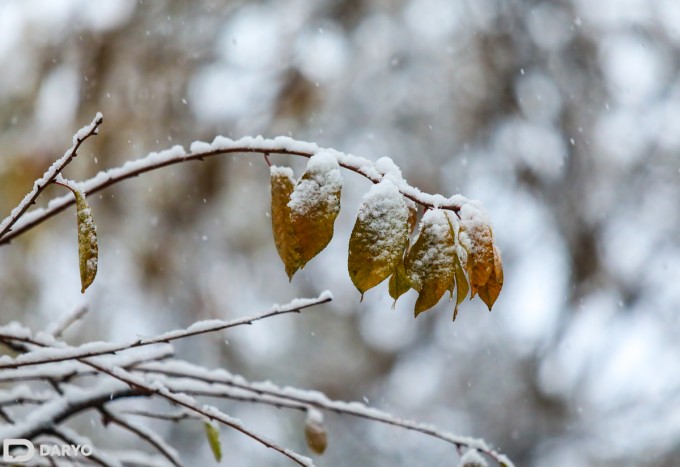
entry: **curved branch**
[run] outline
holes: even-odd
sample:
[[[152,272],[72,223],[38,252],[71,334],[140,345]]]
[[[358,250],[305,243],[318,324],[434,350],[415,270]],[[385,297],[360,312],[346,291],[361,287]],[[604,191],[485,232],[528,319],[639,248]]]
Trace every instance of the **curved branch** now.
[[[386,175],[396,183],[400,191],[405,197],[426,208],[439,208],[453,211],[458,215],[463,205],[476,203],[460,195],[455,195],[449,198],[439,195],[433,195],[422,192],[406,183],[396,167],[382,166],[364,158],[321,147],[313,143],[297,141],[287,137],[280,137],[269,139],[247,137],[237,140],[217,136],[212,143],[196,142],[192,144],[188,154],[180,145],[158,153],[151,153],[140,159],[127,162],[123,166],[98,173],[94,178],[78,183],[86,195],[91,195],[120,182],[163,167],[190,161],[201,161],[206,158],[221,155],[239,153],[263,155],[267,156],[272,154],[289,155],[309,158],[320,151],[331,153],[337,159],[340,166],[358,174],[374,183],[379,183]],[[16,237],[36,226],[74,204],[76,200],[71,196],[63,196],[52,199],[45,208],[37,209],[22,217],[22,221],[12,231],[0,233],[0,245],[6,244]]]
[[[249,382],[224,370],[209,370],[193,367],[180,362],[175,361],[166,363],[149,363],[136,367],[134,371],[163,375],[169,378],[189,378],[193,387],[192,394],[215,397],[224,397],[236,400],[261,403],[275,406],[301,410],[311,407],[326,411],[352,416],[399,427],[431,436],[452,444],[457,448],[473,448],[484,454],[502,466],[510,467],[514,465],[509,458],[493,449],[484,440],[457,435],[439,430],[433,426],[400,418],[357,402],[348,402],[332,400],[322,393],[288,387],[282,388],[270,383],[257,383]],[[189,389],[182,384],[171,380],[163,380],[164,384],[173,391],[180,391]],[[251,396],[236,394],[225,391],[219,386],[237,389],[253,395]],[[208,384],[202,388],[196,385],[197,380]]]
[[[51,165],[41,178],[35,181],[32,189],[0,224],[0,238],[5,237],[11,230],[14,224],[25,214],[28,209],[47,186],[54,181],[61,172],[77,155],[77,151],[85,140],[98,133],[98,128],[103,121],[103,117],[101,113],[97,113],[92,122],[88,125],[80,129],[73,137],[73,145],[67,150],[63,156]]]

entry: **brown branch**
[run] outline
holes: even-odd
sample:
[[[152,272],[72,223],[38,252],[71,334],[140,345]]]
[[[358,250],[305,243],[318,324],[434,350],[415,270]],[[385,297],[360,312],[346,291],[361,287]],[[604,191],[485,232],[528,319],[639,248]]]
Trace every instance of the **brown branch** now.
[[[33,205],[38,197],[50,183],[53,183],[55,179],[72,160],[77,156],[77,152],[84,141],[90,137],[98,133],[98,129],[103,121],[103,117],[99,112],[90,124],[82,128],[73,136],[73,144],[60,159],[55,162],[43,175],[40,179],[35,182],[33,188],[23,199],[20,203],[0,224],[0,239],[4,239],[11,230],[15,223],[24,215],[31,205]]]
[[[313,463],[310,459],[280,445],[252,431],[244,426],[238,421],[214,408],[209,409],[200,405],[194,398],[186,394],[176,394],[166,388],[148,384],[141,378],[135,376],[120,368],[110,369],[91,360],[79,360],[93,368],[133,387],[158,396],[174,404],[185,408],[210,420],[215,420],[242,433],[267,447],[277,451],[302,466],[313,467]]]
[[[295,301],[281,307],[276,307],[270,311],[229,321],[213,320],[201,326],[197,326],[200,322],[182,330],[170,331],[151,338],[120,344],[113,344],[94,350],[88,350],[88,343],[80,348],[67,347],[62,349],[54,348],[54,350],[63,351],[63,355],[55,354],[40,358],[36,358],[28,354],[19,355],[13,361],[0,363],[0,369],[13,369],[21,367],[94,357],[155,344],[168,343],[172,341],[211,332],[220,331],[238,326],[251,324],[256,321],[288,313],[298,313],[307,308],[329,302],[333,299],[327,292],[317,298],[302,302],[300,305],[294,305]],[[0,327],[0,341],[28,343],[42,347],[52,347],[31,337],[19,336],[14,336],[11,331],[5,331]]]
[[[134,164],[132,168],[128,170],[124,166],[107,171],[80,183],[85,195],[91,195],[107,188],[124,180],[164,167],[190,161],[201,161],[209,157],[236,153],[269,155],[273,154],[288,155],[309,158],[323,149],[311,144],[308,150],[298,150],[286,148],[283,142],[279,148],[274,145],[275,140],[254,140],[248,144],[231,146],[226,148],[198,150],[155,160],[147,158],[148,162]],[[74,197],[60,197],[51,201],[47,208],[37,211],[35,215],[12,231],[0,236],[0,246],[9,242],[14,238],[57,214],[75,203]],[[462,205],[454,201],[436,202],[432,201],[432,195],[425,194],[414,188],[405,189],[401,187],[400,192],[407,198],[424,207],[451,210],[458,215]],[[347,155],[344,161],[339,159],[339,165],[344,168],[360,175],[374,183],[379,183],[384,177],[375,170],[370,170],[365,166],[351,161]],[[146,161],[144,158],[134,162]]]

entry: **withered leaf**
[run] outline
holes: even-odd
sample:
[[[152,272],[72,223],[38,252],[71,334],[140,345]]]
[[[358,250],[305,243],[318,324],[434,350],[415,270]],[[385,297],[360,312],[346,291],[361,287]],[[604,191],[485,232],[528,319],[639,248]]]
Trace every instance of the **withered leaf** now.
[[[98,250],[96,226],[93,220],[92,214],[83,192],[69,186],[76,199],[78,241],[79,259],[79,265],[81,281],[81,293],[83,293],[93,282],[97,272],[98,262]]]
[[[455,267],[455,273],[456,295],[456,302],[454,310],[453,319],[454,321],[456,319],[458,311],[460,305],[464,300],[468,293],[469,289],[469,284],[462,265],[458,255],[454,255]]]
[[[334,229],[334,222],[340,210],[340,197],[342,185],[342,179],[336,158],[328,152],[319,152],[310,158],[305,172],[293,190],[288,206],[290,210],[293,233],[299,245],[299,254],[300,268],[325,248],[332,238]]]
[[[372,186],[369,192],[364,196],[349,242],[348,269],[351,280],[362,295],[368,290],[379,284],[394,272],[401,260],[409,238],[409,211],[403,196],[393,182],[389,180],[384,180]]]
[[[421,220],[419,236],[407,256],[405,262],[406,272],[412,287],[418,291],[419,295],[415,305],[415,316],[433,307],[450,287],[455,275],[455,244],[453,234],[445,212],[437,208],[426,212]]]
[[[463,221],[460,225],[460,231],[459,236],[461,244],[465,246],[468,254],[467,265],[467,270],[471,293],[471,299],[475,296],[479,288],[486,284],[494,270],[493,238],[491,228],[485,223],[478,221]]]
[[[272,166],[270,170],[271,192],[271,210],[272,228],[276,249],[284,264],[286,272],[290,280],[302,264],[299,251],[300,247],[294,232],[291,219],[291,213],[288,204],[295,185],[293,177],[293,171],[289,168]]]
[[[498,297],[502,288],[503,282],[503,272],[500,252],[497,247],[493,244],[494,270],[486,284],[480,287],[478,291],[480,297],[490,310]]]

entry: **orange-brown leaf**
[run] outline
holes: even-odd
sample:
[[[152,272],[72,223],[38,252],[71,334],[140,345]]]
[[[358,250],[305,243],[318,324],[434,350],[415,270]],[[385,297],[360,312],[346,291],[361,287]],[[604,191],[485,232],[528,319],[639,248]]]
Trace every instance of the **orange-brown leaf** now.
[[[479,288],[479,295],[483,302],[487,305],[490,310],[497,299],[502,288],[503,282],[503,273],[501,257],[498,249],[494,244],[493,248],[494,262],[494,271],[485,285]]]
[[[471,292],[471,299],[475,296],[479,288],[486,284],[494,270],[493,238],[491,229],[487,224],[477,221],[472,222],[461,222],[460,233],[459,235],[463,238],[461,242],[466,248],[468,253],[467,264],[467,270]]]

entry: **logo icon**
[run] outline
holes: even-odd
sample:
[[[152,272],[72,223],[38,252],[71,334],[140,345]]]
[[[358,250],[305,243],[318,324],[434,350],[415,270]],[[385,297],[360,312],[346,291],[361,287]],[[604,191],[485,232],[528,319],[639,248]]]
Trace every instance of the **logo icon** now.
[[[35,449],[31,441],[24,439],[5,439],[3,442],[3,453],[2,460],[5,462],[11,462],[22,463],[31,460],[35,454]],[[14,454],[9,452],[14,448]],[[25,449],[15,449],[18,447],[22,447]]]

